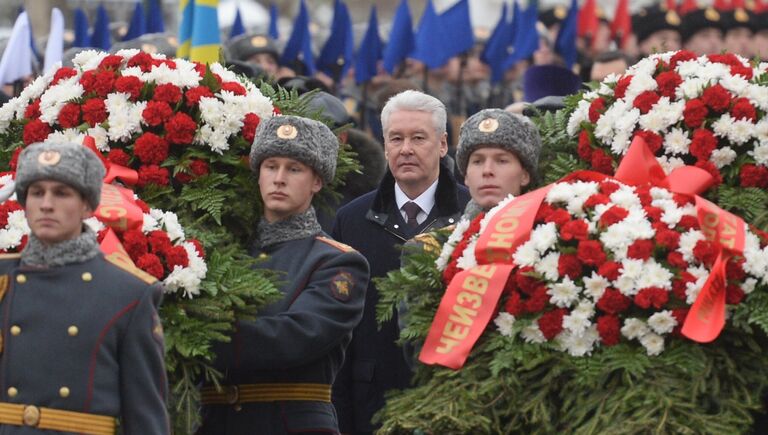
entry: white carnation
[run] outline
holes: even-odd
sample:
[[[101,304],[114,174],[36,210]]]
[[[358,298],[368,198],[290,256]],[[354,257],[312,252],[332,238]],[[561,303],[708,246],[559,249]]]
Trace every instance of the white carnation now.
[[[545,343],[547,340],[539,328],[537,323],[533,321],[533,323],[525,327],[521,330],[520,335],[526,343],[534,343],[538,344]]]
[[[666,334],[672,332],[678,323],[676,319],[668,309],[663,311],[657,312],[652,315],[648,318],[648,325],[652,330],[658,334]]]
[[[555,245],[558,239],[558,233],[556,225],[553,221],[552,222],[539,226],[531,232],[530,241],[532,241],[536,250],[540,253],[544,253]]]
[[[621,330],[622,335],[629,339],[633,339],[641,337],[649,333],[650,332],[648,326],[641,319],[635,318],[626,318],[622,327]]]
[[[597,331],[596,326],[591,325],[581,333],[577,334],[565,330],[557,336],[557,341],[562,349],[566,350],[571,356],[579,357],[590,354],[599,338],[599,334]]]
[[[663,145],[666,152],[673,155],[684,154],[688,154],[691,140],[688,136],[688,134],[685,130],[678,128],[673,128],[665,135]]]
[[[736,158],[737,154],[732,148],[728,147],[725,147],[713,150],[710,159],[715,165],[717,168],[721,169],[726,166],[731,164]]]
[[[604,277],[600,275],[593,271],[591,277],[584,277],[583,280],[585,293],[589,295],[595,301],[599,300],[602,296],[606,289],[610,286],[610,282]]]
[[[552,281],[556,281],[559,277],[558,267],[560,252],[550,252],[539,261],[533,265],[535,271],[539,273],[544,276],[546,280]]]
[[[640,340],[641,344],[646,348],[646,351],[649,356],[653,356],[658,355],[664,350],[664,339],[660,335],[650,332],[641,337]]]
[[[550,297],[550,303],[559,307],[568,307],[578,300],[579,294],[581,288],[574,283],[567,275],[561,282],[552,284],[547,288],[547,293]]]
[[[765,144],[761,144],[753,148],[752,150],[747,153],[752,156],[755,160],[757,164],[764,166],[768,166],[768,140]]]
[[[494,320],[494,322],[500,334],[506,337],[513,337],[513,329],[515,321],[515,317],[511,314],[506,312],[500,312]]]
[[[685,232],[681,234],[677,251],[683,255],[683,259],[689,263],[694,260],[693,251],[698,241],[706,239],[705,238],[704,234],[697,230],[692,229]]]
[[[20,231],[24,234],[29,234],[31,231],[28,225],[28,222],[24,210],[17,210],[12,212],[8,213],[7,218],[7,227],[10,229],[14,229]]]
[[[540,255],[533,240],[529,239],[529,240],[519,246],[516,250],[513,255],[513,259],[517,265],[522,266],[535,266],[540,259]]]

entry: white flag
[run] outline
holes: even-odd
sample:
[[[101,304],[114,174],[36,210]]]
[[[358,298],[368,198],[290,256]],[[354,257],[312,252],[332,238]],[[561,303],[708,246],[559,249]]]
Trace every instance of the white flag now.
[[[58,67],[62,59],[63,51],[64,18],[60,9],[54,7],[51,12],[51,18],[50,31],[47,42],[44,61],[44,66],[43,73],[46,74],[53,69]]]
[[[32,62],[31,33],[27,12],[25,11],[20,14],[15,23],[7,45],[0,62],[0,85],[11,83],[23,78],[32,74]]]

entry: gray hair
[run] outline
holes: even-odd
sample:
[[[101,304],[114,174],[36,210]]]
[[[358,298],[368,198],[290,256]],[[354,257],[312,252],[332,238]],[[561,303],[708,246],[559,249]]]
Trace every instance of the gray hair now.
[[[436,133],[440,136],[446,132],[447,115],[445,105],[438,99],[432,96],[416,90],[406,90],[397,94],[390,98],[382,109],[381,116],[382,129],[385,134],[388,128],[389,119],[392,113],[398,111],[423,111],[431,114]]]

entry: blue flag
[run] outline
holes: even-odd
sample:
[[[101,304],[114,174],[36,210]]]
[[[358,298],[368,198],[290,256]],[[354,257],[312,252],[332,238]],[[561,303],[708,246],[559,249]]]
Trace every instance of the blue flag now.
[[[294,23],[292,32],[281,56],[280,63],[289,67],[295,66],[296,62],[300,62],[306,68],[302,75],[314,75],[316,70],[313,51],[312,53],[311,36],[309,30],[309,17],[305,2],[301,0],[300,5],[300,10]]]
[[[236,5],[236,13],[235,17],[230,33],[229,38],[231,39],[237,36],[245,33],[245,29],[243,24],[239,6]]]
[[[331,33],[322,50],[317,60],[317,68],[335,80],[345,76],[353,57],[354,45],[352,29],[352,24],[347,5],[340,0],[336,0],[334,8],[334,16],[331,28]]]
[[[94,25],[93,33],[91,35],[91,42],[92,46],[107,51],[111,48],[111,35],[109,27],[109,18],[103,4],[100,4],[97,10],[97,16]]]
[[[539,48],[540,38],[536,25],[538,17],[538,4],[537,0],[532,0],[526,9],[516,14],[520,16],[518,21],[515,17],[513,25],[515,27],[514,40],[514,51],[508,56],[503,65],[503,71],[512,67],[518,62],[532,56],[535,51]]]
[[[162,5],[160,4],[160,0],[149,0],[149,11],[147,23],[147,33],[161,33],[165,32]]]
[[[457,3],[439,15],[439,20],[447,38],[443,43],[446,49],[445,53],[449,58],[471,50],[474,45],[474,35],[470,17],[468,0],[459,0]]]
[[[577,0],[572,0],[568,14],[561,24],[560,29],[557,35],[555,43],[555,51],[561,55],[567,66],[570,69],[576,61],[577,57],[577,50],[576,46],[578,19],[578,4]]]
[[[278,22],[278,12],[277,7],[273,2],[270,6],[270,16],[269,31],[268,33],[271,38],[276,41],[279,39]]]
[[[497,83],[503,79],[504,71],[503,66],[513,47],[514,41],[514,28],[516,21],[509,22],[508,15],[507,4],[505,3],[502,8],[502,14],[491,36],[486,43],[480,58],[485,63],[489,65],[491,69],[491,83]],[[519,7],[517,1],[515,0],[514,7],[514,19],[519,21]]]
[[[355,65],[355,79],[358,84],[363,83],[368,81],[377,74],[378,61],[382,59],[382,44],[379,36],[377,15],[375,5],[371,10],[368,27],[365,35],[358,50]]]
[[[384,68],[389,74],[393,74],[396,67],[400,64],[405,61],[406,57],[413,52],[415,45],[412,20],[407,0],[402,0],[395,14],[388,42],[383,51],[383,64]]]
[[[76,8],[74,11],[74,33],[75,35],[73,43],[73,47],[90,47],[91,45],[89,31],[89,24],[88,19],[84,11],[80,8]]]
[[[442,25],[432,3],[432,0],[428,0],[418,28],[415,35],[415,50],[411,57],[424,63],[428,69],[433,69],[442,66],[448,61],[450,57],[447,53],[445,46],[446,36],[444,34]]]
[[[122,40],[127,41],[137,38],[147,32],[147,25],[142,2],[137,2],[127,31]]]

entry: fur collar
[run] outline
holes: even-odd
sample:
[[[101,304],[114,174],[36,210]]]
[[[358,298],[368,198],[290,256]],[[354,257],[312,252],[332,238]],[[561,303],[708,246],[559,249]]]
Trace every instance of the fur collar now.
[[[21,263],[28,266],[43,267],[58,267],[76,263],[82,263],[95,257],[101,252],[99,246],[95,232],[88,226],[84,224],[82,233],[77,237],[73,239],[64,241],[48,246],[43,244],[34,234],[30,234],[28,242],[21,254]]]
[[[271,223],[262,218],[257,229],[257,238],[254,244],[255,249],[260,249],[267,246],[282,242],[301,239],[319,234],[322,230],[318,222],[314,208],[311,205],[306,212],[291,216],[287,219]]]

